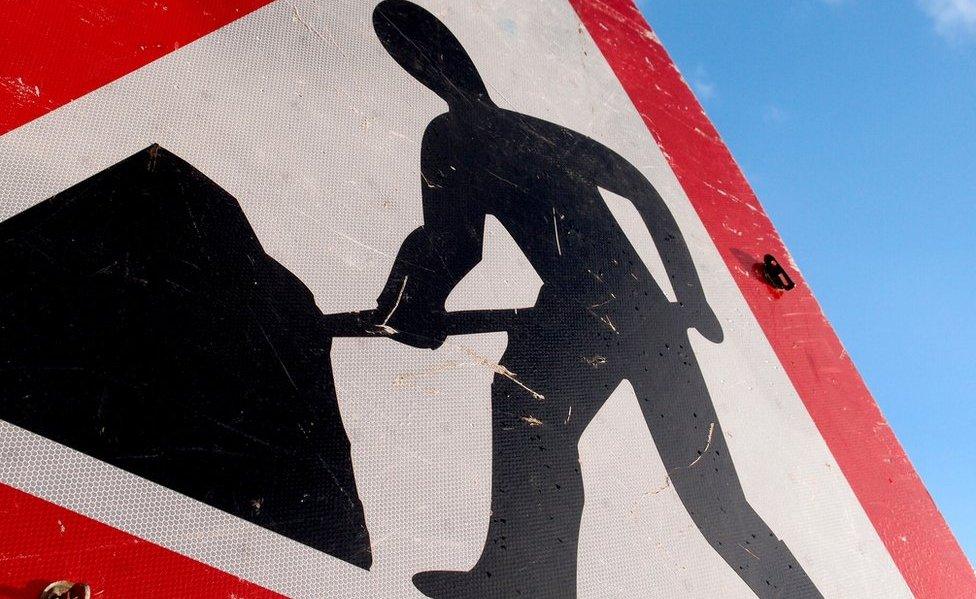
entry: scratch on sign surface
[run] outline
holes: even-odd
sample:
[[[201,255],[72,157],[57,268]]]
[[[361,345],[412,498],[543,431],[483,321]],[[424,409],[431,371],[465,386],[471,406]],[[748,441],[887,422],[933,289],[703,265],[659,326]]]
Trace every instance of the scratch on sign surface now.
[[[390,319],[398,308],[403,296],[409,276],[405,276],[398,295],[394,305],[381,324],[376,326],[389,335],[396,334],[398,331],[394,328],[388,325]]]
[[[686,467],[678,467],[671,470],[666,474],[665,481],[660,487],[644,493],[641,497],[645,497],[649,495],[656,495],[668,488],[671,484],[671,478],[673,473],[679,470],[690,468],[697,464],[708,450],[712,441],[714,432],[715,422],[711,422],[710,425],[705,447],[699,456]]]
[[[748,553],[758,561],[761,561],[759,557],[753,552],[751,550],[744,546],[740,543],[738,543],[739,547],[746,551]]]
[[[612,321],[609,315],[605,315],[600,318],[601,322],[608,326],[613,333],[619,333],[617,328]]]
[[[692,467],[701,460],[704,455],[708,450],[712,441],[715,426],[715,422],[711,422],[709,429],[707,439],[705,447],[695,460],[690,464],[689,464],[688,468]]]
[[[558,253],[560,256],[562,255],[560,238],[558,227],[557,216],[554,206],[552,209],[553,223],[555,238]]]
[[[583,357],[584,361],[590,365],[595,368],[607,363],[607,359],[603,356],[599,355],[595,355],[592,357]]]
[[[499,364],[492,362],[487,358],[464,346],[464,351],[470,356],[478,361],[479,364],[486,366],[491,369],[496,373],[505,377],[524,389],[534,398],[538,400],[545,400],[545,396],[533,390],[517,379],[516,374]]]
[[[345,57],[346,55],[339,43],[333,38],[331,36],[327,37],[321,32],[315,28],[306,20],[302,17],[296,5],[290,2],[288,4],[292,7],[294,21],[300,24],[305,28],[312,33],[322,41],[329,43],[336,47],[337,50]]]

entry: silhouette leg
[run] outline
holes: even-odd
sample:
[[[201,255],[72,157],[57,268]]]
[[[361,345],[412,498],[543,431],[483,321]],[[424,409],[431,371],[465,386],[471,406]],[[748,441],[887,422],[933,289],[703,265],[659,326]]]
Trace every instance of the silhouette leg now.
[[[666,343],[662,342],[650,355],[655,356],[647,372],[632,380],[645,418],[669,475],[669,479],[699,530],[710,544],[759,597],[813,598],[821,595],[785,544],[779,540],[748,503],[731,460],[723,433],[696,360],[692,352],[686,334]]]
[[[429,597],[575,597],[578,537],[584,498],[577,446],[580,434],[594,410],[594,397],[603,398],[603,384],[585,371],[588,366],[577,357],[555,356],[544,348],[510,348],[502,362],[522,384],[546,397],[540,400],[507,376],[496,375],[492,388],[493,457],[491,511],[487,537],[480,560],[470,572],[423,572],[414,576],[415,586]]]

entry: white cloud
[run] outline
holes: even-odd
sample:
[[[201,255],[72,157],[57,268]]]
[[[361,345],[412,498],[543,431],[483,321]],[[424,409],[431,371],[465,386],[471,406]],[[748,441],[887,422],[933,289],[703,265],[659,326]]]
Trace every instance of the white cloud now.
[[[780,106],[773,104],[768,104],[763,109],[762,117],[764,122],[768,124],[780,124],[786,122],[788,118],[788,114]]]
[[[716,85],[711,81],[703,67],[699,65],[696,69],[690,81],[691,85],[699,99],[703,101],[708,100],[716,96]]]
[[[951,40],[958,40],[967,36],[976,36],[976,0],[917,0],[919,5],[933,20],[936,32],[940,35]]]

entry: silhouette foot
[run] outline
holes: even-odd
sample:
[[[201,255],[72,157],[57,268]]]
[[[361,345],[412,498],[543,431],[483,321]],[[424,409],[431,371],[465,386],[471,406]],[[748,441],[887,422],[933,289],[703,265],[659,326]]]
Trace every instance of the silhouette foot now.
[[[412,579],[415,587],[426,596],[437,599],[449,599],[471,597],[483,597],[488,595],[487,578],[484,574],[477,574],[473,572],[461,571],[428,571],[415,574]]]

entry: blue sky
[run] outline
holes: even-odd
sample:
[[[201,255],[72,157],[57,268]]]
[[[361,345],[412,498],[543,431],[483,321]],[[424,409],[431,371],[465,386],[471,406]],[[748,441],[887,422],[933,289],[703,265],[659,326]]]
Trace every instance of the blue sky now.
[[[638,0],[641,8],[692,86],[757,193],[906,450],[972,562],[976,562],[976,397],[976,274],[972,265],[976,255],[976,0],[797,0],[757,3],[752,0]]]

